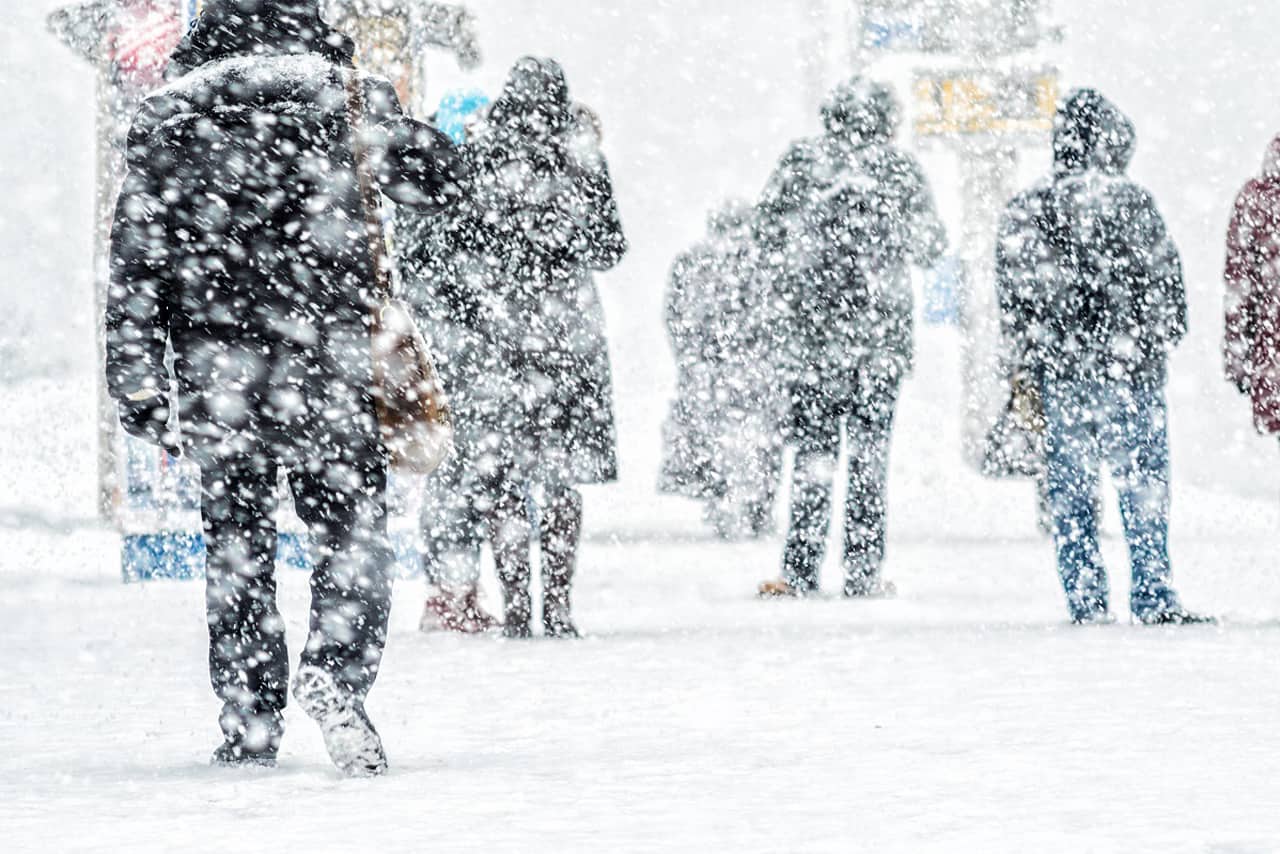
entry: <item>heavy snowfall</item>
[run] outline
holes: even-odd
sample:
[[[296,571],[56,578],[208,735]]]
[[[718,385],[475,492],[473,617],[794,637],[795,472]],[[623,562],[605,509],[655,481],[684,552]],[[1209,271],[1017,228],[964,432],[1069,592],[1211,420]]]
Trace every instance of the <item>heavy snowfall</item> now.
[[[0,187],[0,848],[6,851],[1043,851],[1280,852],[1280,579],[1275,574],[1280,515],[1277,300],[1242,321],[1242,282],[1273,288],[1280,203],[1280,124],[1268,86],[1280,9],[1264,2],[957,2],[956,30],[1007,4],[1045,26],[1014,62],[1053,78],[1050,125],[991,149],[930,139],[912,80],[937,56],[855,50],[845,2],[466,0],[466,13],[403,14],[408,71],[362,44],[392,36],[331,11],[344,36],[302,43],[295,29],[251,17],[306,0],[205,0],[205,27],[238,2],[248,24],[213,38],[169,20],[112,48],[173,74],[144,113],[83,50],[100,35],[47,20],[66,0],[32,0],[0,9]],[[451,396],[455,452],[436,472],[391,483],[390,539],[368,534],[387,491],[367,382],[366,312],[383,251]],[[277,619],[266,607],[275,536],[260,542],[282,479]],[[104,188],[105,136],[133,124],[125,170]],[[1115,469],[1094,484],[1082,425],[1097,422]],[[209,581],[190,570],[203,503]],[[294,159],[313,182],[262,193]],[[173,474],[157,445],[181,446],[189,479]],[[1034,446],[991,447],[1009,421]],[[235,52],[255,39],[281,38],[271,57]],[[172,393],[179,420],[157,420],[152,402]],[[1030,387],[1040,409],[1021,421],[1019,392]]]

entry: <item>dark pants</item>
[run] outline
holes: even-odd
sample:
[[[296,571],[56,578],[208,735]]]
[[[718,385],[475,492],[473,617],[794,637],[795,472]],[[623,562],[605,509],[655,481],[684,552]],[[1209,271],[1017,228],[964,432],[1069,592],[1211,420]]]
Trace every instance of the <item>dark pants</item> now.
[[[1101,465],[1108,465],[1118,488],[1124,528],[1132,564],[1131,611],[1141,619],[1181,607],[1172,585],[1169,553],[1170,467],[1166,403],[1161,386],[1110,380],[1098,381],[1058,379],[1044,383],[1043,394],[1047,426],[1047,475],[1060,574],[1073,620],[1089,620],[1107,612],[1109,605],[1109,585],[1098,542],[1098,496]]]
[[[505,619],[509,626],[525,625],[532,619],[532,601],[530,590],[532,579],[532,527],[527,484],[509,477],[493,480],[487,493],[493,498],[489,525],[497,574],[504,591]],[[544,484],[539,528],[544,615],[560,613],[567,615],[581,539],[583,516],[583,501],[580,492],[569,484]]]
[[[793,390],[793,423],[791,439],[797,450],[792,489],[790,525],[784,553],[783,579],[802,592],[817,591],[831,519],[833,483],[839,455],[842,425],[846,434],[848,453],[848,488],[844,525],[845,593],[855,595],[871,592],[877,583],[885,554],[889,444],[900,386],[898,378],[861,376],[850,400],[833,399],[818,388],[806,385]]]
[[[207,606],[210,640],[211,684],[224,705],[220,721],[228,742],[254,752],[271,751],[278,745],[289,674],[283,622],[276,603],[275,562],[278,463],[268,451],[207,462],[202,469],[204,534],[207,550]],[[378,454],[286,466],[297,515],[309,527],[315,564],[311,579],[310,631],[300,663],[322,667],[361,700],[375,680],[385,642],[391,599],[390,567],[394,559],[386,537],[386,463]]]

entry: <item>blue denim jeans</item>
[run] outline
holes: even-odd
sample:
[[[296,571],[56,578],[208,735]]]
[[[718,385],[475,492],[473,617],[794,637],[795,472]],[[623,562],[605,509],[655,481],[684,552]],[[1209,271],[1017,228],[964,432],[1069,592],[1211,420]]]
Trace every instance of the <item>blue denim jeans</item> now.
[[[1042,384],[1047,430],[1047,477],[1059,571],[1073,620],[1087,620],[1106,613],[1109,606],[1109,585],[1098,544],[1098,494],[1101,465],[1106,462],[1118,489],[1124,528],[1132,565],[1131,611],[1140,618],[1181,607],[1170,582],[1171,570],[1168,548],[1170,490],[1167,406],[1162,385],[1107,379],[1052,379]]]

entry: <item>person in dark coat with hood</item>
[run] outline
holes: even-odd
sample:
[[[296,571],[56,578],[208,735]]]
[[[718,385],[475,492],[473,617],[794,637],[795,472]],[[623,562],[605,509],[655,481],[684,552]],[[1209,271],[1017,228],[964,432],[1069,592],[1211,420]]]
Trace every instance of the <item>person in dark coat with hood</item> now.
[[[663,492],[705,500],[707,518],[722,538],[758,537],[770,530],[782,464],[782,443],[779,429],[784,419],[785,395],[779,392],[778,328],[782,313],[773,284],[762,273],[764,266],[754,233],[755,204],[732,199],[709,215],[706,238],[677,258],[672,268],[666,306],[666,325],[677,365],[677,395],[664,428],[664,460],[660,483]]]
[[[832,475],[839,455],[843,427],[849,454],[849,488],[844,522],[844,594],[850,598],[874,597],[893,592],[881,578],[886,536],[886,501],[889,441],[900,388],[913,363],[913,295],[908,266],[932,267],[946,251],[946,237],[923,172],[915,160],[893,144],[901,109],[889,87],[865,78],[855,78],[837,88],[822,110],[826,134],[793,145],[767,187],[759,210],[759,238],[768,253],[779,260],[772,272],[789,313],[784,350],[790,399],[790,441],[798,450],[792,489],[791,522],[784,554],[782,579],[760,585],[763,596],[801,596],[817,592],[831,516]]]
[[[1059,108],[1054,131],[1055,175],[1012,200],[1002,223],[997,258],[999,296],[1007,351],[1040,390],[1046,423],[1047,482],[1060,572],[1072,621],[1082,624],[1110,621],[1108,581],[1099,550],[1097,493],[1100,465],[1109,464],[1117,484],[1134,573],[1129,607],[1136,618],[1147,624],[1180,624],[1204,620],[1183,607],[1172,585],[1168,550],[1169,460],[1165,391],[1168,355],[1187,332],[1187,311],[1181,259],[1150,193],[1126,177],[1137,136],[1130,120],[1093,89],[1073,92]]]
[[[544,632],[552,637],[576,637],[569,601],[581,536],[583,505],[578,485],[611,482],[618,471],[611,376],[600,305],[591,276],[616,266],[627,250],[596,121],[571,101],[564,72],[554,60],[526,57],[516,63],[499,98],[462,150],[469,172],[465,201],[445,225],[451,267],[438,280],[453,291],[447,299],[455,316],[465,319],[484,341],[484,387],[466,392],[476,410],[486,413],[483,435],[465,452],[485,462],[475,471],[504,597],[504,634],[515,639],[530,636],[532,616],[529,494],[537,496],[542,563]]]
[[[1227,379],[1251,399],[1256,427],[1264,434],[1280,435],[1280,136],[1269,145],[1261,174],[1248,182],[1237,197],[1228,234],[1226,271],[1226,329],[1225,350]]]
[[[115,213],[107,319],[107,381],[129,433],[183,452],[202,468],[211,681],[224,706],[220,720],[225,738],[213,761],[226,764],[273,764],[281,734],[289,671],[273,576],[277,476],[287,472],[296,508],[315,542],[310,632],[292,690],[303,709],[320,723],[333,762],[351,775],[381,774],[387,760],[362,703],[377,674],[385,640],[391,593],[385,498],[387,463],[372,402],[369,321],[376,294],[349,121],[347,81],[354,79],[364,106],[361,130],[380,189],[399,204],[439,211],[455,201],[462,172],[448,140],[405,116],[390,84],[354,71],[351,42],[322,21],[315,0],[212,0],[172,56],[166,84],[143,102],[128,138],[128,174]]]

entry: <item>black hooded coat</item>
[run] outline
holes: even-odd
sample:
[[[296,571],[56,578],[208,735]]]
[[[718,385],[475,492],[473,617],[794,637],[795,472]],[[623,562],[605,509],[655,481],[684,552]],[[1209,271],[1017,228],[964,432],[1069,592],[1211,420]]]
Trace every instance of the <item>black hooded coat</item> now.
[[[547,483],[592,484],[613,481],[617,475],[617,437],[610,366],[602,309],[591,274],[615,267],[627,250],[607,165],[593,123],[577,118],[562,68],[550,59],[523,58],[516,64],[499,99],[462,149],[469,176],[465,186],[465,199],[416,250],[407,261],[421,272],[415,278],[432,281],[438,310],[448,310],[450,323],[465,325],[475,337],[479,351],[458,368],[475,377],[463,394],[472,413],[481,429],[473,444],[502,458],[503,467],[515,466],[518,476]]]
[[[183,445],[199,460],[261,447],[306,448],[308,455],[346,449],[380,450],[369,391],[371,371],[368,325],[374,280],[355,170],[344,80],[354,72],[351,41],[323,23],[314,0],[212,0],[172,56],[167,84],[144,100],[128,137],[127,175],[117,206],[112,235],[111,279],[107,315],[107,378],[111,396],[121,401],[145,388],[162,391],[177,401]],[[406,117],[389,82],[359,74],[364,96],[366,138],[382,192],[398,203],[426,211],[439,211],[456,200],[462,168],[448,138]],[[173,389],[165,346],[171,347]]]
[[[1013,370],[1024,369],[1039,377],[1128,378],[1141,383],[1164,383],[1168,354],[1187,332],[1187,306],[1181,259],[1150,193],[1125,176],[1137,141],[1133,125],[1116,106],[1091,89],[1075,91],[1060,107],[1054,133],[1055,176],[1014,197],[1002,221],[997,249],[997,284],[1006,346]]]
[[[890,88],[865,78],[856,78],[836,89],[823,110],[825,134],[795,143],[783,158],[759,203],[758,240],[770,261],[781,302],[789,307],[790,319],[780,351],[787,373],[822,388],[824,395],[844,405],[857,394],[857,376],[865,370],[894,384],[911,371],[913,360],[913,300],[908,264],[928,267],[940,260],[948,241],[919,162],[893,144],[901,110]]]

